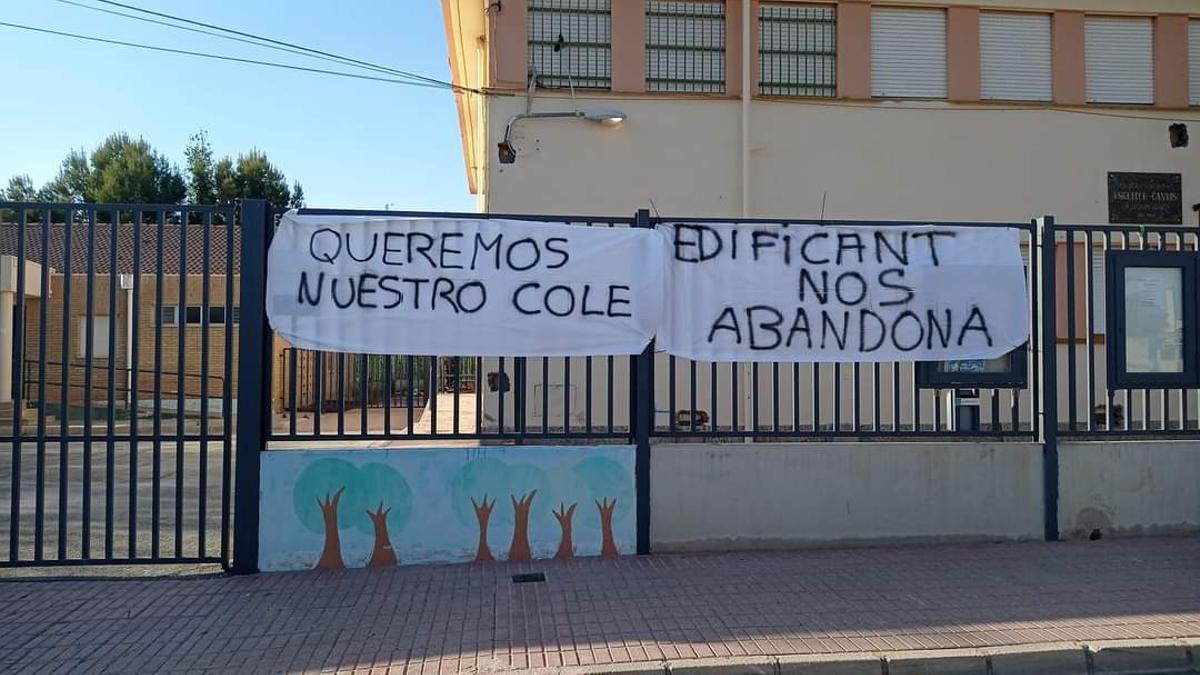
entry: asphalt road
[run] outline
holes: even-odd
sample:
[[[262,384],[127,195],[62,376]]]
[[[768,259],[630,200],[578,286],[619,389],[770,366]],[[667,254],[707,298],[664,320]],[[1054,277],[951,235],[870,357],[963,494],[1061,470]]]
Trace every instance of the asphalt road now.
[[[38,528],[41,523],[41,559],[51,561],[109,557],[128,558],[220,556],[221,552],[221,527],[225,491],[232,493],[233,462],[226,471],[223,443],[138,442],[136,450],[127,442],[115,443],[110,450],[105,442],[60,444],[49,440],[41,450],[36,442],[22,442],[19,452],[19,475],[14,482],[14,446],[10,443],[0,444],[0,561],[12,559],[14,533],[18,560],[38,559]],[[110,570],[125,575],[132,571],[115,567]],[[67,569],[55,566],[50,571],[60,575]],[[0,575],[8,576],[14,571],[0,568]],[[111,491],[106,480],[110,471],[112,476]],[[43,475],[39,496],[39,472]],[[230,476],[227,490],[224,475]]]

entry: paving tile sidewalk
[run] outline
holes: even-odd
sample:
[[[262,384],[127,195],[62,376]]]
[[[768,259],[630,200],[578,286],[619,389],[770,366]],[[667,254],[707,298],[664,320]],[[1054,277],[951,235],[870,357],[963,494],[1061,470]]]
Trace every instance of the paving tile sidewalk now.
[[[179,578],[0,582],[0,671],[343,671],[431,673],[584,665],[601,670],[623,664],[720,657],[867,653],[1149,638],[1200,638],[1200,539],[1151,538],[1084,542],[826,550],[796,552],[629,557],[618,561],[405,567],[394,569]],[[510,574],[545,571],[545,583],[513,584]]]

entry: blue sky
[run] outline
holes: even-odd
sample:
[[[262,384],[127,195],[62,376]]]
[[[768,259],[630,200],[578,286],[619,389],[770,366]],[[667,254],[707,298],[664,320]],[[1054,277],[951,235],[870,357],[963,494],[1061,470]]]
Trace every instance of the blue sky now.
[[[0,79],[9,95],[0,110],[0,182],[15,174],[28,174],[38,186],[55,175],[62,157],[73,147],[90,149],[115,130],[141,136],[178,164],[191,134],[205,129],[217,155],[235,155],[257,146],[290,177],[302,182],[308,205],[320,207],[474,210],[474,198],[468,193],[453,98],[448,91],[355,80],[97,44],[0,27],[5,56],[0,59]],[[261,35],[446,80],[450,78],[439,2],[432,0],[357,0],[350,2],[306,0],[122,0],[128,4]],[[126,41],[332,69],[333,64],[91,11],[49,0],[8,0],[0,4],[0,20]]]

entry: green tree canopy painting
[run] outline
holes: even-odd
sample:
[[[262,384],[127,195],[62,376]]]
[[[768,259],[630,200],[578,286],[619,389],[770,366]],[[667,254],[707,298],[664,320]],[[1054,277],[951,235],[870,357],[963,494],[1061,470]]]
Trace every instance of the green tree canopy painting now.
[[[559,548],[554,557],[562,559],[573,557],[573,519],[578,515],[597,525],[602,533],[601,555],[618,555],[612,532],[613,523],[626,521],[634,511],[633,485],[628,471],[615,461],[600,457],[585,459],[570,468],[547,472],[529,463],[509,464],[491,457],[481,457],[465,463],[451,482],[451,501],[455,517],[464,525],[476,524],[480,533],[475,561],[489,561],[494,559],[488,536],[489,529],[498,528],[513,530],[507,559],[521,561],[529,557],[528,532],[530,522],[557,521],[561,531]]]
[[[348,528],[375,535],[375,545],[368,565],[394,565],[398,562],[391,545],[388,532],[399,532],[406,526],[412,514],[412,490],[403,475],[386,464],[371,463],[358,467],[342,459],[325,458],[310,463],[301,474],[293,489],[293,509],[298,519],[305,528],[315,533],[324,534],[325,542],[317,567],[331,569],[344,567],[341,551],[339,530]]]
[[[475,519],[480,530],[476,561],[494,560],[486,534],[490,525],[505,526],[512,525],[513,534],[507,559],[515,561],[528,560],[532,555],[528,540],[528,527],[530,520],[549,517],[550,505],[549,497],[551,483],[544,470],[529,464],[508,464],[492,458],[482,457],[466,463],[451,482],[451,496],[455,515],[465,526]]]

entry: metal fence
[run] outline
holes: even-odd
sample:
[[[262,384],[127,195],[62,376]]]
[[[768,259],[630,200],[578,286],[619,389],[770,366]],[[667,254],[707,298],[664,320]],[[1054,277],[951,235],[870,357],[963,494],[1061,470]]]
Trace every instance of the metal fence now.
[[[1028,223],[936,223],[948,226],[1017,228],[1027,263],[1030,337],[1023,384],[979,389],[979,420],[965,428],[954,413],[963,391],[924,386],[921,364],[906,362],[828,364],[695,362],[647,349],[637,356],[495,358],[472,355],[372,355],[313,352],[275,343],[265,317],[266,252],[280,211],[258,200],[236,207],[0,203],[0,266],[5,270],[0,317],[11,323],[12,349],[0,404],[0,513],[0,566],[64,564],[218,562],[249,572],[257,559],[257,504],[260,452],[275,445],[359,441],[586,444],[619,442],[636,444],[639,520],[648,508],[650,443],[823,440],[980,439],[1040,442],[1044,449],[1047,505],[1056,503],[1057,438],[1200,437],[1200,394],[1193,385],[1128,389],[1109,381],[1107,363],[1119,335],[1107,308],[1106,256],[1123,251],[1169,254],[1200,251],[1200,234],[1185,228],[1055,225],[1050,218]],[[651,227],[660,222],[704,222],[700,219],[655,219],[645,211],[623,218],[324,210],[311,214],[386,217],[489,217],[566,223],[574,227]],[[200,323],[164,320],[165,306],[200,306]],[[211,324],[212,308],[241,307],[240,318]],[[906,225],[910,223],[823,221],[827,224]],[[639,549],[647,542],[648,523],[639,522]],[[1047,514],[1047,538],[1055,536],[1057,523]]]
[[[1200,428],[1200,391],[1193,387],[1123,388],[1110,381],[1109,361],[1120,344],[1112,339],[1123,332],[1110,315],[1113,308],[1108,298],[1109,254],[1125,252],[1148,252],[1153,254],[1194,253],[1200,250],[1200,235],[1195,228],[1068,225],[1056,227],[1057,288],[1062,299],[1058,305],[1057,337],[1061,378],[1057,393],[1060,436],[1097,437],[1195,436]]]
[[[101,564],[140,562],[227,562],[230,557],[236,325],[209,326],[207,307],[236,305],[240,250],[235,208],[137,204],[123,205],[41,204],[0,202],[0,251],[6,276],[1,311],[11,343],[0,401],[0,486],[5,506],[0,512],[0,565]],[[164,305],[190,304],[206,307],[200,325],[168,327],[160,319]]]
[[[284,349],[277,361],[278,385],[269,436],[271,442],[412,440],[476,440],[498,444],[550,439],[575,442],[607,442],[630,439],[633,398],[629,376],[636,359],[628,357],[485,358],[473,355],[373,355],[329,353]],[[636,218],[605,218],[508,214],[492,216],[497,218],[565,223],[577,227],[634,227]],[[307,209],[304,214],[389,217],[481,217],[477,214]],[[323,392],[317,405],[314,392]]]

